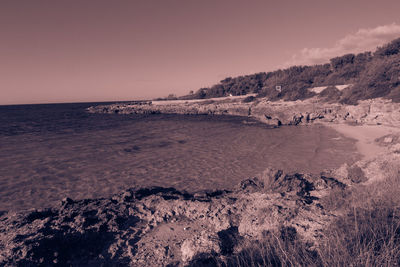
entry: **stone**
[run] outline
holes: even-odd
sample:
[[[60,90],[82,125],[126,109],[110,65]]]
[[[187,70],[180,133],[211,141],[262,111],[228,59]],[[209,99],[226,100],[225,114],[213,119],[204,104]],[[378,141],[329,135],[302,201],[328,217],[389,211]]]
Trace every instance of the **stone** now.
[[[220,252],[220,243],[219,238],[217,234],[210,232],[204,231],[197,235],[184,241],[181,247],[182,261],[184,262],[188,262],[196,256],[200,254],[216,254]]]

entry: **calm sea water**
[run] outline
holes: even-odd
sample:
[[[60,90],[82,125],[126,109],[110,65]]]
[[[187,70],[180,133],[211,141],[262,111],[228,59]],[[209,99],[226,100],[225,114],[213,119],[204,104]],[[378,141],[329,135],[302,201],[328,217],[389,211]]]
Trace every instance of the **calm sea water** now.
[[[191,192],[206,189],[230,188],[243,179],[255,176],[269,166],[292,171],[304,171],[317,173],[326,168],[336,167],[345,162],[353,161],[358,157],[353,141],[344,138],[328,128],[316,125],[311,127],[284,127],[277,129],[270,129],[260,124],[243,124],[243,118],[222,116],[140,115],[89,114],[84,110],[94,103],[77,103],[71,104],[0,106],[0,210],[17,210],[51,206],[67,196],[76,199],[99,197],[106,197],[130,187],[153,186],[171,186]]]

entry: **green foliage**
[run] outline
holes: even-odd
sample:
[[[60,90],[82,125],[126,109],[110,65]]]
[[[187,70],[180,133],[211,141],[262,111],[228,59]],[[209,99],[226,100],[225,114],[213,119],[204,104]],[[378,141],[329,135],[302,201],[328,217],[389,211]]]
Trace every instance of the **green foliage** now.
[[[400,59],[400,38],[399,38],[382,47],[378,48],[374,54],[367,52],[356,54],[348,54],[338,57],[332,58],[329,63],[320,65],[308,66],[293,66],[283,70],[280,69],[275,71],[266,73],[262,72],[250,75],[231,77],[222,80],[217,84],[209,88],[201,88],[195,93],[180,98],[187,99],[220,97],[227,96],[231,94],[235,96],[251,93],[256,93],[262,97],[267,97],[271,100],[292,100],[305,99],[316,95],[309,91],[308,88],[322,86],[349,84],[354,84],[351,88],[345,89],[335,100],[343,103],[356,104],[358,100],[362,100],[379,97],[386,97],[400,103],[400,69],[399,65]],[[275,86],[282,86],[282,92],[277,91]]]
[[[348,64],[353,64],[354,62],[355,55],[353,54],[346,54],[346,55],[339,57],[337,57],[330,59],[331,65],[334,70],[337,70],[344,67],[345,66],[350,65]]]
[[[178,97],[174,94],[169,94],[166,99],[169,100],[176,100],[177,98]]]
[[[378,48],[374,54],[374,56],[379,57],[383,57],[388,56],[395,55],[400,53],[400,38],[398,38],[383,46]]]
[[[398,102],[400,101],[399,94],[395,92],[397,91],[400,84],[400,53],[389,57],[375,57],[360,74],[357,82],[353,87],[351,91],[346,92],[343,98],[343,102],[353,103],[359,100],[381,97],[386,97]]]
[[[250,96],[246,97],[244,100],[243,98],[243,103],[247,103],[252,102],[256,99],[255,98],[254,96]]]

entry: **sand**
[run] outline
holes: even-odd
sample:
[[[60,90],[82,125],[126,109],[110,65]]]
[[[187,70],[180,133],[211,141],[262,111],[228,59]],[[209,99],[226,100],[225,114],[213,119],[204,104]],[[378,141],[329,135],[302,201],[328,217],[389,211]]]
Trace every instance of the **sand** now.
[[[342,124],[324,123],[324,125],[332,128],[341,134],[345,136],[356,140],[356,146],[358,150],[363,157],[363,159],[369,160],[375,157],[386,150],[386,148],[379,145],[375,140],[386,135],[392,134],[400,132],[399,128],[381,125],[356,125]]]

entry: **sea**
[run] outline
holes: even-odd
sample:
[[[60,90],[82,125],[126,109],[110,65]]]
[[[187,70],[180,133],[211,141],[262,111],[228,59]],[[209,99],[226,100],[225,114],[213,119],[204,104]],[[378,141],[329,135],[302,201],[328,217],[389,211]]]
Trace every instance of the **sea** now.
[[[154,186],[173,187],[193,193],[204,190],[231,189],[243,179],[255,177],[268,167],[283,169],[289,172],[308,172],[317,174],[326,169],[337,167],[345,163],[353,162],[359,158],[354,140],[348,139],[329,128],[320,125],[272,128],[243,117],[199,115],[143,115],[91,114],[85,111],[87,107],[104,103],[70,103],[62,104],[18,105],[0,106],[0,211],[17,211],[50,207],[56,205],[64,198],[80,199],[109,197],[126,189]]]

